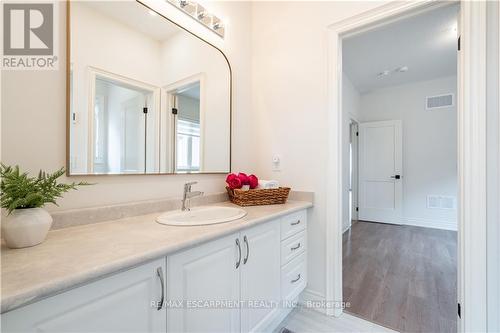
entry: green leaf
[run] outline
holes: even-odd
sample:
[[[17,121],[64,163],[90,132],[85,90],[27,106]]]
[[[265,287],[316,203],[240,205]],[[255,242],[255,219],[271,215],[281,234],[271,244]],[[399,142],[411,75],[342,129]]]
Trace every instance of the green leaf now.
[[[19,166],[12,167],[0,163],[0,206],[8,211],[9,214],[16,209],[43,207],[46,203],[52,203],[57,205],[56,199],[61,198],[63,194],[71,190],[75,190],[80,186],[93,185],[82,181],[77,183],[73,182],[68,184],[62,183],[58,183],[57,179],[65,174],[65,169],[62,168],[50,174],[40,169],[37,177],[29,177],[28,173],[20,171]]]

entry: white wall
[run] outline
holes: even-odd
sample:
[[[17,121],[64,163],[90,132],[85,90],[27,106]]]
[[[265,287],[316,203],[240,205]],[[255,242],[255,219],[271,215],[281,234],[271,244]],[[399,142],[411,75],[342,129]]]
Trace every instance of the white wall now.
[[[456,229],[457,217],[457,210],[427,208],[427,195],[457,196],[457,106],[429,111],[425,109],[425,97],[449,93],[456,94],[457,78],[453,76],[434,80],[407,84],[377,90],[361,95],[360,122],[391,120],[401,120],[403,136],[403,164],[402,177],[403,187],[402,222],[407,224],[448,229]]]
[[[342,139],[343,155],[343,210],[342,208],[343,214],[343,231],[347,230],[351,224],[349,217],[350,204],[349,199],[349,189],[350,179],[349,175],[350,167],[349,151],[350,135],[350,126],[351,120],[359,121],[359,117],[361,97],[359,92],[345,73],[343,73],[342,80],[342,101],[343,123],[343,135]]]
[[[60,27],[58,34],[60,44],[59,51],[60,68],[56,71],[2,71],[2,121],[1,128],[2,162],[9,164],[18,164],[24,169],[36,174],[39,169],[54,170],[64,166],[66,162],[66,95],[65,91],[66,79],[66,26],[65,3],[61,1],[59,17]],[[221,39],[196,22],[167,3],[151,1],[151,6],[156,7],[175,21],[185,26],[223,50],[228,57],[235,74],[233,78],[233,130],[235,134],[233,140],[233,169],[253,173],[255,160],[253,137],[254,124],[250,110],[250,2],[207,2],[207,7],[229,21],[228,32],[225,39]],[[68,193],[60,202],[60,207],[48,205],[49,211],[168,197],[181,197],[183,182],[195,180],[200,181],[196,188],[208,193],[224,191],[224,175],[146,175],[144,176],[119,176],[73,177],[61,180],[71,181],[86,180],[98,184]]]
[[[326,56],[328,47],[327,26],[381,5],[381,2],[356,1],[350,2],[293,2],[254,2],[252,8],[252,88],[253,104],[252,113],[258,124],[257,134],[252,134],[252,144],[248,147],[257,147],[257,156],[258,174],[264,179],[274,178],[296,190],[314,191],[315,195],[314,208],[309,211],[308,219],[308,293],[316,299],[324,298],[326,289],[325,273],[326,205],[326,193],[330,190],[326,186],[326,171],[328,153],[327,140],[327,121],[328,103],[326,90],[328,69]],[[282,171],[272,172],[272,154],[280,154],[282,162]]]

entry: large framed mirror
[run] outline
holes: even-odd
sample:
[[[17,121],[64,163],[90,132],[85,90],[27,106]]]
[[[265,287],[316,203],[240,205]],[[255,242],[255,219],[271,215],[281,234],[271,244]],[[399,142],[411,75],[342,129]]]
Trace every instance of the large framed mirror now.
[[[67,168],[69,175],[152,174],[193,173],[226,173],[230,171],[231,155],[231,68],[226,56],[219,49],[181,27],[139,1],[68,1],[68,58],[67,83],[68,131]]]

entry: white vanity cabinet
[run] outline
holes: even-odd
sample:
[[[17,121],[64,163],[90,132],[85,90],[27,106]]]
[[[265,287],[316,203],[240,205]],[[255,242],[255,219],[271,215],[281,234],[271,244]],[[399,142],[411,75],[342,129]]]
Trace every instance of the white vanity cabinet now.
[[[266,332],[273,329],[288,313],[292,308],[283,308],[283,301],[295,301],[307,284],[306,245],[306,211],[302,210],[194,248],[167,257],[168,284],[168,302],[170,306],[167,312],[169,333],[225,332]]]
[[[259,307],[248,303],[264,300],[280,301],[280,226],[279,221],[272,221],[176,254],[168,257],[168,332],[253,332],[266,325],[276,309],[269,307]],[[185,307],[178,307],[182,303]]]
[[[241,332],[262,332],[270,323],[275,314],[279,309],[276,305],[280,300],[280,228],[279,221],[275,221],[240,232],[240,237],[243,241],[243,257],[240,275],[242,308],[241,309]]]
[[[2,332],[146,332],[166,332],[166,308],[164,302],[159,309],[158,305],[165,296],[165,259],[159,259],[71,290],[6,313],[2,314],[1,319]]]
[[[239,332],[239,310],[237,304],[231,306],[231,302],[235,303],[239,301],[240,291],[240,271],[236,267],[236,263],[240,258],[240,253],[237,249],[236,241],[240,238],[238,233],[189,249],[167,257],[168,276],[167,281],[167,300],[168,332]],[[219,304],[207,304],[215,301],[226,302]]]

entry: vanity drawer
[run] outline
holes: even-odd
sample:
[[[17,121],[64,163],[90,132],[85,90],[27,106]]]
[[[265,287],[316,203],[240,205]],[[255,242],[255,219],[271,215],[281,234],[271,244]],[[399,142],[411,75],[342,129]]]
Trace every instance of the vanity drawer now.
[[[305,230],[306,226],[307,214],[306,209],[298,212],[288,215],[282,218],[281,225],[281,239],[283,240],[303,230]]]
[[[305,230],[281,242],[281,264],[282,266],[286,264],[304,252],[305,252],[306,248],[307,235]]]
[[[304,252],[299,256],[291,261],[286,265],[282,267],[281,276],[281,290],[282,300],[288,301],[292,301],[305,289],[307,282],[307,272],[306,257],[307,253]]]

